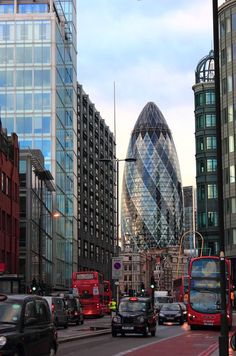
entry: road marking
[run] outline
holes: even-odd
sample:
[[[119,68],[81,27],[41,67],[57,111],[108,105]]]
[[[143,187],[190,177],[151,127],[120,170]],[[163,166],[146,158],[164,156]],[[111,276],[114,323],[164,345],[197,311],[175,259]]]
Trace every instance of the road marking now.
[[[184,334],[183,333],[182,331],[181,333],[165,338],[159,340],[143,345],[130,349],[127,350],[114,355],[115,356],[122,356],[132,352],[136,351],[154,344],[159,343],[163,341],[169,340],[170,339],[174,339],[172,338],[177,337]]]

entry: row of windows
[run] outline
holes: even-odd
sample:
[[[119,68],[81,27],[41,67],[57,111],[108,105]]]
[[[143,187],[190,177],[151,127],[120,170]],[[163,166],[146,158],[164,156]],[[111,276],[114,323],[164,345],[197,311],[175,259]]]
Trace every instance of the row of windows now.
[[[214,136],[209,136],[203,137],[205,136],[201,136],[196,138],[196,152],[198,152],[208,150],[216,150],[216,137]]]
[[[215,103],[215,93],[213,90],[212,92],[196,93],[195,98],[195,105],[196,107],[206,105],[214,105]]]
[[[13,22],[9,21],[5,22],[0,22],[0,41],[14,42],[18,42],[25,41],[23,42],[41,41],[51,41],[51,25],[49,21],[41,20],[39,21],[21,21]]]
[[[210,158],[212,159],[202,160],[198,160],[197,163],[197,174],[205,173],[205,172],[209,173],[216,172],[217,170],[217,159],[215,158]]]
[[[12,93],[0,94],[0,103],[1,111],[29,111],[38,110],[36,111],[49,110],[51,107],[51,93],[49,92],[43,92],[39,91],[41,92],[30,92],[18,93],[20,92]]]
[[[51,60],[51,50],[50,45],[31,45],[25,46],[20,45],[18,46],[0,45],[0,67],[4,67],[7,65],[13,67],[17,65],[21,65],[23,66],[26,64],[36,66],[34,65],[39,65],[44,66],[50,64]]]
[[[217,190],[217,184],[206,184],[208,185],[203,184],[199,184],[197,187],[197,197],[199,201],[204,200],[206,199],[204,198],[211,199],[215,199],[218,197]]]
[[[0,88],[6,90],[5,88],[11,88],[16,86],[19,87],[29,87],[27,88],[38,87],[42,88],[49,87],[50,89],[51,79],[51,70],[49,69],[17,69],[16,71],[12,70],[0,70]]]
[[[48,12],[48,5],[46,4],[18,4],[17,8],[17,12],[20,13],[44,13]],[[0,7],[0,14],[5,14],[14,13],[14,4],[1,4]]]
[[[14,237],[18,236],[18,224],[16,219],[9,214],[8,214],[3,210],[0,209],[0,231],[1,231],[7,234],[6,235],[10,236],[14,236]]]
[[[218,213],[213,211],[208,211],[207,213],[205,212],[198,212],[197,216],[197,220],[198,226],[199,228],[208,227],[217,227],[218,225]]]
[[[13,200],[17,202],[19,199],[19,190],[17,184],[11,181],[10,176],[9,178],[5,172],[1,172],[0,179],[0,184],[1,192],[8,196],[8,197],[12,197]]]
[[[50,134],[51,130],[51,117],[49,116],[36,116],[34,117],[30,116],[16,116],[16,118],[12,117],[2,117],[1,119],[3,128],[7,128],[8,132],[17,132],[18,136],[20,134],[32,134],[36,135],[41,134]]]
[[[199,129],[207,128],[211,127],[215,127],[216,125],[216,118],[215,114],[203,114],[201,115],[196,117],[196,128]]]
[[[87,240],[83,241],[83,257],[85,258],[89,258],[92,260],[96,259],[96,262],[108,263],[110,258],[111,252],[102,248],[99,246],[94,246],[94,244],[89,244]],[[81,239],[79,239],[78,242],[78,255],[81,256]]]
[[[236,31],[236,13],[234,13],[230,15],[224,18],[223,16],[220,20],[220,37],[224,37],[226,33],[228,33]]]

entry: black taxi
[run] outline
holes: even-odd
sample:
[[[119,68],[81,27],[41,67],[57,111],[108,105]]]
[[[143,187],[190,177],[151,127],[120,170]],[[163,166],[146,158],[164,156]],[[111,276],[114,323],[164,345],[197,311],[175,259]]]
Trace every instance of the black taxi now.
[[[37,355],[55,355],[58,347],[57,332],[52,321],[50,310],[47,301],[41,297],[36,295],[6,295],[0,294],[0,355],[22,355],[26,356]]]
[[[147,336],[149,332],[154,337],[156,333],[156,316],[151,302],[151,298],[143,297],[123,297],[120,301],[116,314],[112,318],[112,323],[111,328],[113,337],[117,336],[117,334],[121,334],[121,335],[134,333],[135,334],[142,334],[143,336]]]

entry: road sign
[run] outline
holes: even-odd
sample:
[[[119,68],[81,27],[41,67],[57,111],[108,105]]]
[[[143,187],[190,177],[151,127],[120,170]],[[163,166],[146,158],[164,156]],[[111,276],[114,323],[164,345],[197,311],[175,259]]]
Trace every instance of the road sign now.
[[[120,279],[122,277],[123,269],[123,260],[121,258],[117,257],[113,257],[112,260],[112,279]]]

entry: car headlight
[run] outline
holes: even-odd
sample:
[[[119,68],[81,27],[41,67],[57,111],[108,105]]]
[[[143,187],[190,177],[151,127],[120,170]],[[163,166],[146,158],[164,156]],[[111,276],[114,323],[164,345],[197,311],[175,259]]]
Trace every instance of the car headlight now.
[[[4,336],[0,336],[0,346],[4,346],[6,344],[7,340],[8,339]]]
[[[121,318],[118,316],[114,316],[112,320],[113,320],[114,323],[120,323],[121,322]]]
[[[164,314],[160,313],[159,316],[160,317],[164,317]]]
[[[138,322],[143,323],[145,320],[146,319],[142,316],[139,316],[137,319]]]

